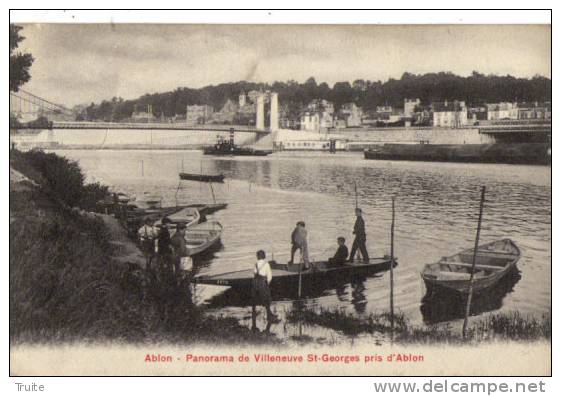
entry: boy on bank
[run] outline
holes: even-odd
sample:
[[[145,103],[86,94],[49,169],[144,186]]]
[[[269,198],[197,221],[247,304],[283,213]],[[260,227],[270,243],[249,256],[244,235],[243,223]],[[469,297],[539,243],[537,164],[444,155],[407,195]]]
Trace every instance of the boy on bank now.
[[[255,329],[256,305],[261,305],[265,307],[267,314],[267,320],[269,323],[278,322],[278,317],[270,310],[271,298],[271,294],[269,285],[272,280],[272,272],[269,264],[266,260],[266,254],[262,249],[256,252],[257,261],[254,268],[254,278],[252,282],[252,314],[253,326]]]

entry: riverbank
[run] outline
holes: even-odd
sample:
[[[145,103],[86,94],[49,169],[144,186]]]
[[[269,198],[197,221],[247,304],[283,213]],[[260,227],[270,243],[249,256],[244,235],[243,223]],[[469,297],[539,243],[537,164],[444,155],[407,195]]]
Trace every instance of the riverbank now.
[[[467,338],[464,342],[459,328],[453,328],[448,324],[424,326],[415,326],[410,324],[406,316],[400,313],[395,313],[392,327],[391,315],[387,312],[359,317],[337,309],[325,309],[295,308],[286,312],[286,319],[293,324],[301,324],[311,326],[320,326],[341,332],[350,337],[355,337],[367,334],[377,334],[391,336],[396,343],[405,344],[462,343],[462,342],[477,343],[505,341],[517,341],[550,342],[552,328],[551,315],[543,314],[540,318],[529,315],[523,315],[516,311],[493,314],[485,317],[471,318],[467,333]]]
[[[135,244],[127,238],[115,219],[87,211],[93,195],[104,190],[103,186],[86,184],[77,164],[52,154],[11,151],[10,157],[10,340],[13,345],[33,343],[72,342],[123,342],[144,343],[149,342],[241,344],[279,343],[265,334],[257,334],[242,326],[235,319],[208,317],[190,301],[190,296],[182,290],[167,290],[164,285],[151,284],[142,269],[144,259]]]
[[[15,308],[10,326],[13,343],[31,342],[46,342],[50,340],[81,341],[117,340],[136,343],[159,342],[187,343],[254,344],[292,345],[304,343],[325,344],[321,337],[322,329],[332,329],[339,335],[335,340],[351,340],[357,336],[383,335],[382,339],[388,339],[389,327],[369,328],[370,313],[346,318],[327,309],[317,312],[308,322],[292,322],[288,320],[271,328],[271,334],[252,332],[244,318],[250,314],[251,309],[244,305],[239,313],[222,308],[212,318],[206,307],[197,308],[191,304],[190,296],[165,292],[166,288],[148,282],[144,275],[142,258],[135,244],[119,232],[118,223],[112,218],[88,213],[92,191],[103,192],[103,186],[85,185],[73,165],[46,154],[12,152],[11,165],[22,172],[12,178],[10,215],[12,227],[10,265],[16,272],[11,271],[10,286],[17,293],[10,302]],[[240,215],[234,210],[249,207],[253,210],[259,209],[259,200],[265,202],[268,214],[271,196],[262,191],[248,195],[245,184],[243,190],[232,190],[244,203],[227,212],[226,222],[234,222]],[[408,330],[422,337],[423,342],[437,344],[448,339],[461,340],[459,334],[434,331],[433,326],[408,325]],[[230,250],[221,257],[213,257],[212,266],[217,272],[226,271],[235,265],[235,251]],[[309,341],[284,335],[282,327],[300,323],[309,327]],[[371,306],[377,302],[376,295],[362,294],[355,284],[357,306],[363,301]],[[118,165],[123,166],[124,158],[119,152],[117,164],[104,160],[110,170]],[[167,190],[176,184],[175,178],[166,185],[158,174],[158,185]],[[504,319],[505,327],[516,327],[520,323],[534,322]],[[405,344],[417,342],[416,337],[403,337],[398,341]],[[409,293],[399,298],[416,299],[418,294],[408,287]],[[274,309],[281,314],[283,302],[274,302]],[[414,249],[415,244],[403,249],[401,258]],[[235,239],[228,234],[228,248],[235,244]],[[475,325],[485,316],[477,316],[469,324]],[[331,310],[343,306],[345,302],[338,300]],[[253,223],[242,234],[255,232]],[[331,302],[319,300],[318,305],[329,307]],[[406,316],[416,323],[413,312],[408,311]],[[74,169],[70,178],[66,176],[65,168]],[[264,241],[275,241],[275,236],[265,236]],[[540,318],[536,318],[537,324],[548,325]],[[45,318],[48,328],[38,325]],[[243,257],[238,261],[247,266],[247,259]],[[161,159],[156,156],[152,161],[159,164]],[[24,180],[24,173],[35,179]],[[117,185],[124,185],[124,180],[118,180]],[[254,168],[246,174],[256,174]],[[225,307],[230,307],[233,301],[228,301]],[[487,309],[496,310],[500,304]],[[278,252],[283,245],[273,248]],[[57,321],[59,314],[65,320]],[[413,196],[414,192],[402,196]]]

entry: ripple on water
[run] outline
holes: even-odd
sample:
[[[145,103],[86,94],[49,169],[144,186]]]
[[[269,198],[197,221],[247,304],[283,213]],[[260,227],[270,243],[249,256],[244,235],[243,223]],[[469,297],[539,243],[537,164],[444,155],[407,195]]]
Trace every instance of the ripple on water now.
[[[176,193],[178,202],[210,202],[212,195],[207,185],[191,182],[178,183],[178,174],[183,163],[185,171],[199,172],[202,166],[205,172],[222,172],[228,177],[224,184],[213,186],[218,201],[230,203],[228,209],[213,215],[224,224],[223,247],[204,263],[202,273],[216,273],[246,268],[254,263],[254,252],[261,247],[278,260],[288,259],[290,233],[297,220],[305,220],[309,231],[310,257],[321,259],[335,253],[337,235],[346,237],[350,248],[352,240],[353,212],[355,204],[355,181],[358,194],[358,203],[364,210],[371,257],[389,252],[389,233],[391,218],[391,195],[397,195],[395,250],[400,262],[396,270],[396,310],[403,312],[415,323],[423,322],[422,301],[425,290],[419,275],[423,265],[472,246],[475,237],[481,184],[488,186],[481,242],[507,237],[517,241],[525,258],[520,263],[521,277],[503,293],[481,307],[478,313],[515,310],[531,314],[551,311],[551,168],[532,166],[366,161],[357,153],[332,156],[315,154],[292,156],[285,153],[257,159],[220,158],[206,157],[195,151],[70,151],[59,152],[79,162],[89,179],[112,185],[119,190],[139,196],[146,191],[162,195],[165,204],[175,204]],[[384,274],[325,291],[307,301],[312,307],[332,307],[363,315],[388,309],[389,276]],[[224,305],[212,308],[218,313],[233,315],[247,321],[247,308]],[[197,301],[207,301],[223,292],[224,288],[198,286]],[[276,310],[291,306],[291,301],[280,301]],[[459,320],[442,315],[441,320]]]

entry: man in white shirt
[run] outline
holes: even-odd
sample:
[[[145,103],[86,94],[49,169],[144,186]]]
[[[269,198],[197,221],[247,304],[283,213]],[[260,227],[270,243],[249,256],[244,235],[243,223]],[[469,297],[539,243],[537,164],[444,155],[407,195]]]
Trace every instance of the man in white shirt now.
[[[154,225],[154,219],[147,218],[144,223],[144,224],[138,231],[138,237],[140,241],[141,249],[145,256],[147,260],[147,269],[150,269],[152,260],[155,254],[155,242],[158,236],[158,231]]]
[[[262,305],[266,308],[267,314],[267,319],[268,323],[278,322],[278,317],[270,310],[271,298],[270,288],[269,286],[272,279],[272,272],[269,264],[266,260],[266,253],[262,250],[260,250],[256,253],[257,261],[254,267],[254,278],[252,282],[252,311],[253,327],[255,330],[256,305]]]

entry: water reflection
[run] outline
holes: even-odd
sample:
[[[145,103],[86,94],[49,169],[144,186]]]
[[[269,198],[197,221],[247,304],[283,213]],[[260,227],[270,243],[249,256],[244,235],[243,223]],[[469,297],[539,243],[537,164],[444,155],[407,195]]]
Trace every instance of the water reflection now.
[[[109,184],[124,192],[139,196],[145,191],[163,196],[164,204],[175,205],[175,192],[179,203],[212,202],[208,186],[201,183],[184,183],[178,192],[178,173],[183,167],[186,172],[200,172],[201,163],[204,171],[225,173],[227,179],[223,185],[214,185],[217,201],[229,203],[228,208],[211,215],[224,226],[221,248],[196,262],[199,273],[208,275],[250,268],[254,262],[256,249],[265,249],[269,258],[273,255],[277,261],[287,261],[290,250],[290,234],[296,221],[304,220],[309,230],[308,241],[311,259],[325,259],[334,252],[334,240],[340,235],[352,242],[356,180],[359,204],[363,209],[367,230],[367,245],[373,257],[388,254],[391,217],[391,195],[397,194],[396,208],[395,251],[400,260],[395,272],[395,308],[416,324],[458,319],[465,310],[457,304],[447,307],[423,298],[425,292],[419,273],[424,265],[473,245],[477,220],[480,185],[488,186],[480,243],[509,237],[522,249],[524,261],[518,264],[523,274],[514,288],[509,287],[478,302],[474,312],[514,309],[531,314],[550,311],[551,300],[551,167],[490,164],[459,164],[363,160],[360,154],[340,154],[334,155],[277,153],[264,158],[218,158],[203,156],[197,151],[119,151],[115,150],[89,151],[67,150],[59,153],[79,162],[90,180]],[[388,273],[374,276],[306,286],[302,295],[315,306],[356,311],[360,315],[382,312],[388,309]],[[208,303],[233,316],[246,314],[245,310],[230,308],[231,304],[245,306],[243,298],[221,288],[197,286],[198,301]],[[289,293],[279,295],[281,305],[296,298],[296,286]]]

